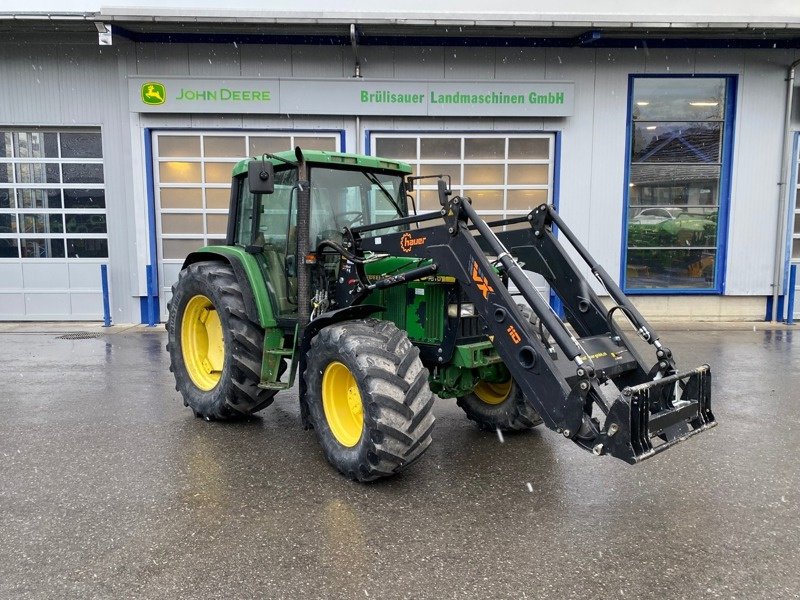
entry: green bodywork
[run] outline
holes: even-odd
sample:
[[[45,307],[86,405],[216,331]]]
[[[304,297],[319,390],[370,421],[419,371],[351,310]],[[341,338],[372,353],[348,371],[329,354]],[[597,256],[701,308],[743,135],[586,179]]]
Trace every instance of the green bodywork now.
[[[207,246],[199,249],[196,253],[205,253],[221,255],[229,260],[238,262],[243,269],[248,279],[257,311],[260,325],[266,330],[277,326],[262,270],[255,256],[245,251],[241,246]]]
[[[366,303],[383,306],[387,309],[379,314],[379,318],[393,322],[401,329],[405,330],[412,341],[430,344],[440,344],[443,338],[446,313],[446,292],[441,277],[434,276],[409,283],[374,292],[367,298]],[[400,257],[388,257],[381,260],[369,263],[365,267],[368,279],[374,281],[389,275],[396,275],[417,267],[427,266],[432,261]]]
[[[261,386],[281,390],[293,384],[296,368],[297,328],[292,336],[276,320],[277,311],[273,305],[267,285],[269,274],[262,259],[239,246],[206,246],[189,256],[186,263],[209,259],[207,255],[211,254],[241,266],[247,279],[260,324],[265,330],[263,359],[261,371]],[[375,317],[394,322],[399,328],[406,331],[414,344],[441,345],[444,337],[447,314],[448,287],[455,285],[455,278],[436,275],[374,292],[363,303],[386,307]],[[487,338],[481,342],[456,346],[451,361],[432,370],[430,381],[432,391],[443,397],[458,397],[469,393],[480,380],[495,382],[506,381],[510,374]],[[304,159],[312,165],[343,165],[393,171],[407,175],[412,173],[411,167],[404,163],[378,158],[351,154],[315,151],[303,151]],[[394,256],[367,263],[365,267],[368,279],[375,280],[429,264],[432,261]],[[281,382],[279,369],[284,357],[291,362],[289,382]],[[233,170],[234,177],[247,173],[248,165],[253,159],[246,159],[237,163]],[[288,161],[296,161],[294,152],[283,152],[275,155]],[[267,158],[277,166],[284,162],[274,158]]]

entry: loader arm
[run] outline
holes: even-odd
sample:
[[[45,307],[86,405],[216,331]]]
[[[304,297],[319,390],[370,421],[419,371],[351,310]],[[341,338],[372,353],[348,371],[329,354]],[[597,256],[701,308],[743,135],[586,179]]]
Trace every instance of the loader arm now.
[[[528,401],[548,426],[596,455],[608,454],[634,464],[717,424],[710,409],[710,368],[706,365],[679,374],[670,351],[660,343],[658,336],[607,274],[586,251],[552,208],[544,204],[526,216],[487,224],[477,215],[468,198],[450,197],[440,185],[441,213],[380,224],[383,229],[399,222],[408,223],[444,219],[443,224],[375,237],[361,237],[362,233],[378,227],[358,227],[346,230],[349,246],[358,257],[370,252],[432,260],[430,265],[367,284],[361,263],[348,263],[358,277],[346,280],[352,304],[358,304],[375,288],[391,286],[435,273],[455,277],[483,320],[486,333]],[[616,304],[608,311],[553,234],[554,223],[582,257]],[[628,317],[638,334],[655,348],[656,360],[650,368],[611,318],[616,310]],[[542,274],[565,305],[566,323],[560,319],[523,272],[518,260],[524,260],[527,268]],[[542,335],[522,313],[503,280],[512,280],[549,335]],[[531,226],[519,230],[495,234],[491,227],[526,222]],[[551,335],[558,349],[550,345]]]

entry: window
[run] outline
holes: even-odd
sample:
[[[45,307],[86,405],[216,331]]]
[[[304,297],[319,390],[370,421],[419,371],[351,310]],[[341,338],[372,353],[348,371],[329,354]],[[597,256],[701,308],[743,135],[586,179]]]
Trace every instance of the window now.
[[[624,286],[629,290],[700,290],[719,291],[720,215],[727,203],[724,167],[730,140],[730,78],[719,77],[635,77],[632,82],[627,198],[626,247]]]
[[[0,258],[53,259],[106,258],[108,254],[106,211],[101,136],[99,131],[0,130]]]
[[[311,169],[310,179],[311,189],[311,217],[310,230],[312,247],[325,238],[341,238],[341,228],[346,227],[369,225],[402,217],[401,207],[406,201],[400,196],[402,177],[380,173],[316,167]],[[396,232],[400,229],[395,227],[365,233],[366,236]]]
[[[373,154],[406,162],[412,165],[415,175],[429,175],[446,174],[452,177],[453,193],[471,198],[478,213],[488,220],[527,214],[530,210],[543,203],[552,201],[554,143],[552,134],[504,134],[484,133],[464,134],[436,133],[424,134],[387,132],[372,134]],[[414,195],[418,213],[429,212],[440,208],[437,195],[435,178],[416,183]]]

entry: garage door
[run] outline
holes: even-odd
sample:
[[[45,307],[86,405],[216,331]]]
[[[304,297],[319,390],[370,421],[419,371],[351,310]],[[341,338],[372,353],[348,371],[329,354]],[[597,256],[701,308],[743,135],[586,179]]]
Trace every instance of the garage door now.
[[[402,160],[411,164],[415,175],[449,174],[452,179],[453,194],[470,197],[477,211],[486,221],[526,214],[543,202],[553,202],[554,134],[513,134],[483,133],[455,134],[448,133],[378,132],[371,134],[371,147],[374,155]],[[421,181],[413,194],[419,213],[439,210],[436,179]],[[530,273],[529,277],[546,298],[549,288],[542,277]],[[522,223],[511,227],[528,226]]]
[[[252,131],[235,132],[191,131],[184,132],[162,131],[153,133],[154,178],[159,262],[159,279],[162,319],[166,319],[166,305],[171,296],[171,287],[177,277],[184,259],[191,251],[208,244],[224,243],[227,225],[232,167],[244,157],[290,150],[298,145],[304,148],[334,151],[340,150],[340,132],[313,132],[272,133]]]
[[[22,130],[0,128],[0,320],[102,320],[102,296],[100,278],[100,265],[108,262],[108,244],[102,144],[100,129]]]

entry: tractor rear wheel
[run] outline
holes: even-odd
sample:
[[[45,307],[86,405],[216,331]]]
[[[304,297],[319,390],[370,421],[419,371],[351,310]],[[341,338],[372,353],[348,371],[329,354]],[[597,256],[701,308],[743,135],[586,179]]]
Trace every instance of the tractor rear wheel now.
[[[483,381],[479,382],[471,392],[457,399],[457,403],[465,412],[468,418],[476,422],[481,429],[488,430],[512,431],[529,429],[541,424],[542,420],[526,400],[519,387],[513,379],[509,378],[506,382],[494,383]]]
[[[304,374],[307,390],[306,397],[311,423],[328,461],[342,473],[355,481],[369,481],[398,473],[419,458],[430,444],[434,418],[431,408],[435,398],[428,385],[428,371],[419,360],[419,350],[411,344],[406,334],[390,322],[368,319],[361,321],[348,321],[324,327],[312,340]]]
[[[249,415],[271,404],[276,391],[259,388],[263,348],[264,333],[259,324],[248,320],[242,294],[232,269],[228,264],[217,262],[202,262],[193,264],[181,271],[178,281],[173,285],[167,324],[170,368],[176,378],[176,389],[183,396],[184,404],[192,409],[196,416],[208,419],[225,419]]]

